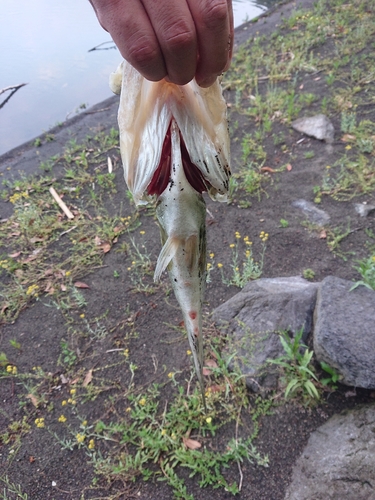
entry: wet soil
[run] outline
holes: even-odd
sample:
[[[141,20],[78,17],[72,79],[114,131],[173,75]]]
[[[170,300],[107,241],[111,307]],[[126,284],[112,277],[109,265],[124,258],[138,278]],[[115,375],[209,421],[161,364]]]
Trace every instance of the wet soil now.
[[[259,257],[262,249],[260,231],[268,232],[262,277],[295,276],[310,268],[315,272],[315,282],[331,275],[350,280],[358,280],[359,276],[353,265],[354,260],[368,256],[369,231],[375,231],[375,216],[361,217],[355,211],[353,202],[374,203],[373,193],[345,202],[324,197],[319,207],[331,216],[329,227],[346,229],[349,221],[351,232],[342,240],[337,253],[330,250],[321,228],[312,227],[302,212],[291,205],[298,198],[314,201],[313,187],[320,184],[327,167],[335,162],[345,147],[338,135],[332,145],[306,137],[285,126],[285,153],[270,140],[266,142],[267,166],[275,169],[288,162],[292,169],[277,173],[264,172],[263,192],[257,197],[238,190],[231,204],[217,204],[207,199],[208,251],[215,253],[214,270],[207,288],[204,307],[205,323],[210,324],[210,313],[239,290],[223,283],[217,264],[223,264],[223,271],[229,278],[235,231],[252,239],[254,255]],[[33,424],[36,417],[43,416],[52,432],[56,428],[62,401],[68,399],[71,382],[64,380],[64,370],[58,362],[61,352],[61,340],[67,337],[67,325],[62,311],[47,306],[47,300],[41,299],[25,310],[14,324],[1,324],[0,345],[21,373],[32,372],[33,367],[40,366],[56,381],[45,387],[46,408],[36,410],[27,398],[27,387],[11,377],[0,380],[0,433],[4,432],[11,422],[26,420],[34,427],[23,436],[12,458],[6,445],[0,445],[0,477],[8,476],[32,500],[74,500],[100,498],[167,500],[173,498],[172,491],[165,483],[138,480],[134,483],[99,483],[96,490],[91,488],[94,473],[84,449],[63,450],[49,432],[41,432]],[[167,373],[181,371],[181,384],[185,383],[184,374],[190,370],[191,358],[186,354],[187,344],[171,326],[179,326],[182,318],[172,293],[166,296],[167,277],[163,288],[152,294],[134,293],[129,277],[128,260],[114,248],[106,255],[102,267],[81,278],[90,288],[81,290],[87,302],[85,317],[99,317],[105,314],[108,335],[93,346],[80,337],[74,347],[79,356],[78,366],[80,375],[100,365],[109,387],[94,400],[80,403],[79,411],[90,423],[125,411],[124,407],[112,405],[111,397],[124,389],[129,381],[129,372],[112,368],[115,348],[128,347],[132,360],[138,367],[134,382],[140,386],[151,381],[166,382]],[[340,386],[334,394],[326,394],[317,407],[305,409],[301,404],[287,403],[275,407],[270,415],[262,418],[260,432],[255,444],[259,451],[269,456],[269,467],[265,468],[245,462],[241,465],[243,475],[242,488],[237,498],[245,500],[282,500],[291,477],[291,472],[311,433],[332,415],[374,400],[372,392]],[[65,125],[61,131],[56,130],[56,142],[46,143],[39,151],[27,144],[0,158],[0,173],[17,177],[18,171],[35,172],[41,159],[57,153],[70,137],[82,138],[88,133],[115,127],[118,101],[115,97],[92,109],[91,113]],[[258,32],[269,34],[294,5],[289,3],[254,24],[249,24],[237,30],[237,42],[241,43]],[[257,127],[248,118],[231,113],[233,171],[238,169],[242,153],[240,137]],[[140,216],[144,236],[136,235],[137,240],[145,244],[154,263],[160,250],[159,231],[154,218],[141,211]],[[132,209],[126,204],[123,176],[119,163],[115,169],[118,192],[105,202],[109,213],[116,213],[122,204],[126,213]],[[233,496],[223,490],[202,489],[182,471],[189,491],[196,500],[229,499]],[[324,82],[301,74],[298,81],[318,94],[325,94]],[[215,443],[218,449],[233,436],[233,425],[220,428]],[[124,343],[127,320],[131,316],[138,336]],[[225,473],[229,481],[239,481],[240,471],[235,463]],[[8,202],[0,201],[1,219],[10,215],[13,206]],[[9,347],[8,339],[16,339],[23,346],[17,353]],[[248,416],[248,423],[239,431],[244,437],[250,432],[252,419]],[[228,90],[225,95],[229,103],[234,103],[235,93]],[[339,117],[332,116],[336,130],[340,130]],[[315,153],[309,160],[304,153],[309,151]],[[282,227],[281,219],[288,221],[287,227]],[[10,494],[7,498],[24,498]]]

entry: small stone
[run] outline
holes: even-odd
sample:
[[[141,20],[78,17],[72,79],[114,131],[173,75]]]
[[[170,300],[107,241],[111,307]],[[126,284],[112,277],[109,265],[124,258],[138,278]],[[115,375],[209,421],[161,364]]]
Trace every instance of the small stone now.
[[[364,203],[355,203],[354,206],[356,211],[359,215],[363,217],[367,217],[371,211],[375,210],[375,206],[372,205],[368,205]]]
[[[323,226],[327,225],[330,221],[330,216],[324,211],[316,207],[313,203],[303,199],[299,199],[292,202],[293,207],[301,209],[306,215],[310,222],[318,225]]]
[[[52,481],[52,487],[56,487],[57,485],[58,484],[54,481]]]
[[[292,128],[297,131],[320,140],[323,140],[328,143],[332,143],[334,139],[334,128],[332,123],[324,114],[320,114],[312,117],[306,117],[300,118],[292,122]]]

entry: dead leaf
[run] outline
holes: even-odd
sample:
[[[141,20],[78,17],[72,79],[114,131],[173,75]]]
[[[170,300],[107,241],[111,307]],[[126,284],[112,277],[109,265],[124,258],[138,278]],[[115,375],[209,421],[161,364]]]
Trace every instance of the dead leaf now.
[[[83,383],[83,387],[85,387],[92,381],[92,377],[93,371],[91,368],[87,373],[84,379]]]
[[[110,251],[111,247],[112,246],[108,243],[102,243],[104,244],[100,245],[102,250],[103,250],[104,253],[108,253]]]
[[[68,383],[68,379],[62,374],[60,374],[60,379],[62,383],[62,384],[66,384]]]
[[[348,134],[344,134],[342,138],[341,137],[341,141],[346,142],[350,142],[356,140],[356,137],[354,135]]]
[[[186,447],[192,450],[194,450],[198,449],[202,446],[201,443],[195,440],[188,438],[184,438],[183,436],[183,442]]]
[[[32,404],[37,408],[39,403],[38,402],[37,398],[32,394],[28,394],[26,397],[31,400]]]
[[[61,287],[61,291],[65,292],[67,289],[66,285],[62,284],[61,283],[60,289]]]
[[[7,255],[11,258],[17,258],[21,253],[21,251],[17,252],[15,252],[15,253]]]
[[[112,173],[113,169],[113,166],[111,158],[108,156],[107,160],[108,168],[108,172],[111,173]]]
[[[216,384],[214,385],[208,387],[208,388],[212,393],[223,392],[225,390],[225,386],[221,386]]]
[[[286,169],[288,170],[286,171],[291,171],[292,169],[292,165],[291,164],[287,164]]]
[[[265,166],[260,169],[260,170],[264,172],[275,173],[276,171],[270,167],[266,166]]]
[[[212,374],[212,370],[208,369],[211,368],[217,368],[218,366],[215,360],[210,359],[205,362],[205,366],[203,369],[203,375],[208,376]]]
[[[89,289],[90,287],[86,283],[77,281],[77,282],[74,283],[74,286],[77,288],[85,289]]]
[[[325,239],[327,238],[327,234],[325,230],[322,230],[320,233],[319,237],[321,238],[319,239]]]
[[[31,463],[35,462],[35,457],[34,456],[30,456],[29,459],[29,463]]]
[[[97,246],[100,246],[102,242],[100,238],[97,236],[95,236],[94,241]]]

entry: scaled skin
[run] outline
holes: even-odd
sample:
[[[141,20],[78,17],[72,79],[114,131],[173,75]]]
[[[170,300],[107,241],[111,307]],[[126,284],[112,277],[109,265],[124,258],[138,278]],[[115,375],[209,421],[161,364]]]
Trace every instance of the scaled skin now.
[[[162,272],[168,267],[169,276],[177,299],[181,308],[198,378],[201,388],[203,401],[205,406],[205,394],[203,376],[202,306],[206,280],[206,229],[205,225],[206,211],[206,206],[202,195],[191,186],[186,177],[181,153],[180,134],[177,124],[172,120],[170,130],[171,153],[168,168],[170,175],[167,187],[159,197],[156,212],[161,229],[163,246],[157,262],[154,278],[155,282],[159,280]]]
[[[100,23],[105,30],[109,32],[124,58],[148,80],[159,81],[166,77],[170,82],[180,85],[186,84],[194,78],[201,87],[210,87],[219,75],[229,67],[232,54],[233,40],[233,23],[232,0],[90,0]]]

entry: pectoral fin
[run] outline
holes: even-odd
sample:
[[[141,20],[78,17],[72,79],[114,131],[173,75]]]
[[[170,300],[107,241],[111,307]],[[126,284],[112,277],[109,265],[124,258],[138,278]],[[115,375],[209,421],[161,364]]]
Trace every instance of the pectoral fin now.
[[[167,267],[175,255],[179,245],[179,239],[169,237],[165,243],[160,253],[158,258],[157,263],[154,274],[154,281],[157,282],[159,281],[162,273]]]

